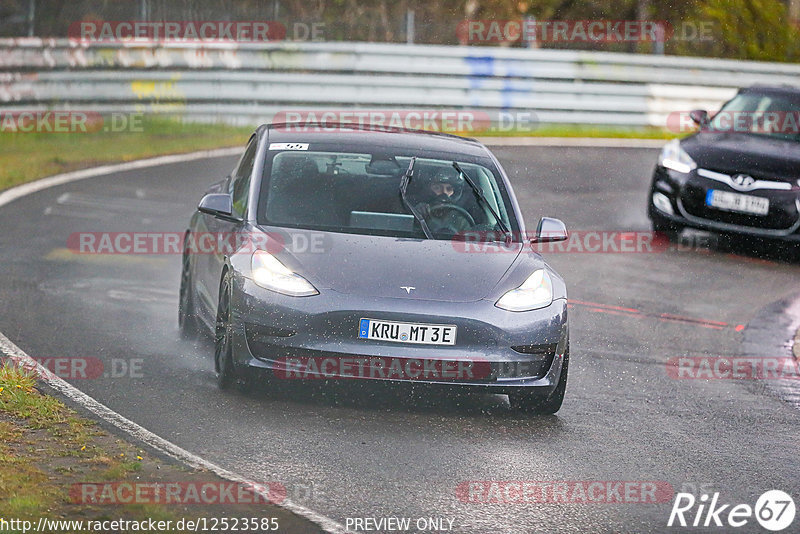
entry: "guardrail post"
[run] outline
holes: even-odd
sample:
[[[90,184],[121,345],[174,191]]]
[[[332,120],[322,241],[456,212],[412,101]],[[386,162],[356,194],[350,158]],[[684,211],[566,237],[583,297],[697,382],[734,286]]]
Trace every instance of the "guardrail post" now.
[[[415,11],[411,9],[407,10],[406,25],[406,40],[407,44],[414,44],[415,38]]]
[[[29,0],[28,21],[28,37],[33,37],[35,28],[35,0]]]

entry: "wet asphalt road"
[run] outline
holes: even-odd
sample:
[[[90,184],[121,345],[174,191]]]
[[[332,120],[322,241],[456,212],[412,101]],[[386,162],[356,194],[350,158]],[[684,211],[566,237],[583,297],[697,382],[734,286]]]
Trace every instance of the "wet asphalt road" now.
[[[638,254],[546,254],[546,259],[565,277],[573,304],[571,312],[572,353],[566,403],[556,417],[530,417],[510,412],[505,396],[432,396],[422,391],[334,388],[304,388],[242,394],[216,390],[209,342],[180,342],[176,322],[180,256],[77,256],[66,250],[69,234],[85,231],[182,231],[205,185],[222,177],[235,163],[230,157],[128,172],[59,186],[16,201],[0,209],[0,301],[0,331],[33,357],[97,357],[120,375],[71,382],[126,417],[195,454],[258,481],[281,481],[295,501],[345,524],[347,517],[450,518],[454,532],[665,532],[673,504],[479,504],[462,502],[455,492],[460,482],[480,480],[555,481],[663,481],[676,490],[704,487],[719,492],[721,502],[753,504],[764,490],[781,489],[800,498],[800,412],[792,386],[779,388],[752,381],[674,380],[667,374],[667,359],[678,356],[728,356],[762,350],[783,351],[798,320],[778,314],[791,307],[800,284],[800,262],[773,251],[769,259],[731,251],[712,239],[698,249]],[[497,148],[496,152],[509,173],[530,228],[543,215],[559,217],[574,231],[649,230],[643,206],[656,153],[653,149],[519,148]],[[740,532],[763,532],[752,519]]]

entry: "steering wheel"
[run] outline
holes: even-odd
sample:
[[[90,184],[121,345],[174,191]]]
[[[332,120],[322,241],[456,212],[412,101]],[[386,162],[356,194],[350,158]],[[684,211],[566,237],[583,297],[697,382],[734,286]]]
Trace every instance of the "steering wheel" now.
[[[466,221],[469,227],[475,226],[475,221],[471,214],[465,209],[460,206],[453,204],[448,204],[442,203],[430,207],[429,210],[432,217],[436,219],[442,219],[447,215],[435,215],[439,212],[449,212],[456,215],[465,221]],[[462,230],[461,228],[457,228],[454,223],[448,223],[443,221],[433,224],[431,229],[435,231],[449,230],[451,233],[455,234]]]

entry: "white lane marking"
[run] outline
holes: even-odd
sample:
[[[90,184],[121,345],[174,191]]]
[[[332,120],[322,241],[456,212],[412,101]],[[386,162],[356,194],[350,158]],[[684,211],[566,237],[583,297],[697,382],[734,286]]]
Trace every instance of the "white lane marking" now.
[[[60,196],[56,202],[65,209],[74,211],[77,217],[90,211],[106,216],[116,216],[122,212],[131,212],[140,213],[144,212],[163,213],[174,210],[174,203],[165,201],[144,200],[140,198],[98,195],[89,193],[67,192]]]
[[[148,209],[152,202],[152,210],[163,209],[167,206],[174,206],[174,203],[163,201],[143,201],[139,198],[126,197],[122,197],[118,195],[111,196],[70,192],[62,196],[69,195],[65,200],[58,202],[61,204],[80,206],[94,206],[99,208],[122,209]]]
[[[172,300],[168,297],[161,297],[139,293],[137,292],[122,290],[108,290],[107,295],[110,299],[134,302],[162,302]]]
[[[66,209],[62,209],[58,207],[47,206],[44,211],[43,215],[48,215],[72,218],[78,218],[98,220],[107,220],[116,219],[116,214],[109,212],[100,212],[82,211]]]
[[[488,146],[531,146],[554,147],[582,147],[605,148],[659,148],[667,143],[668,139],[639,139],[617,138],[561,138],[539,137],[478,137],[477,140]]]
[[[127,434],[170,456],[195,468],[206,469],[232,482],[247,483],[252,482],[237,474],[224,469],[177,446],[122,416],[58,377],[50,377],[47,381],[48,385],[66,397]],[[203,159],[236,155],[242,151],[238,148],[222,149],[196,152],[188,154],[159,157],[119,164],[110,165],[53,176],[18,186],[0,193],[0,207],[25,196],[48,188],[84,179],[106,175],[112,173]],[[325,531],[333,534],[348,533],[343,525],[328,517],[286,499],[277,505],[320,526]],[[0,332],[0,351],[10,357],[22,360],[26,366],[32,366],[38,369],[40,376],[49,377],[48,371]],[[261,497],[268,498],[266,493]]]
[[[102,176],[117,172],[121,172],[169,164],[185,162],[201,159],[230,156],[240,154],[243,149],[235,148],[219,149],[195,152],[187,154],[164,156],[118,164],[112,164],[53,176],[17,186],[0,193],[0,207],[22,197],[51,187],[89,178]]]

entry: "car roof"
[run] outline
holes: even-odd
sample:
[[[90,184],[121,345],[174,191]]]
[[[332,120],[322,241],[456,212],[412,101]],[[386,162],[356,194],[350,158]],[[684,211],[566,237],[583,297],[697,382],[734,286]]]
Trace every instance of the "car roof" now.
[[[489,155],[488,149],[477,140],[446,133],[402,128],[349,123],[284,123],[264,124],[256,131],[269,134],[269,142],[308,143],[374,144],[378,146],[392,145],[391,147],[455,153],[485,157]]]
[[[776,94],[792,96],[800,96],[800,87],[787,84],[779,85],[767,85],[757,84],[749,87],[740,89],[739,93],[759,93]]]

